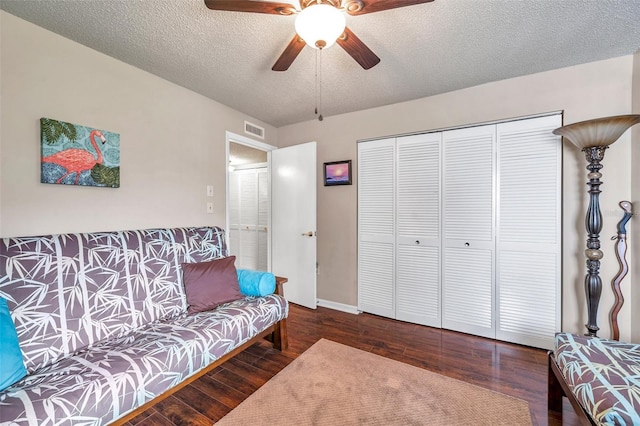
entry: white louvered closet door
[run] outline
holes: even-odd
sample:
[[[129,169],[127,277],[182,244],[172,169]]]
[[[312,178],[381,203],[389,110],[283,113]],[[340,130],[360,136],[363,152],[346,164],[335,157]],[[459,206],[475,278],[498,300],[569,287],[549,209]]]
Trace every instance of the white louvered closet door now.
[[[552,134],[552,130],[562,125],[561,115],[497,124],[497,138],[499,181],[496,290],[497,294],[497,324],[496,337],[502,340],[551,349],[553,345],[555,332],[560,331],[561,251],[561,137]]]
[[[399,137],[396,143],[396,243],[396,319],[437,327],[441,327],[440,307],[440,162],[441,133],[429,133],[418,135]]]
[[[229,175],[230,253],[236,256],[236,267],[255,270],[268,270],[268,227],[269,210],[268,175],[266,168],[236,170]]]
[[[268,231],[270,211],[269,206],[270,197],[269,196],[269,176],[267,168],[257,169],[258,187],[257,195],[258,197],[258,211],[256,231],[257,233],[257,252],[256,270],[261,271],[269,271],[269,266],[268,244],[269,238]]]
[[[395,182],[395,139],[385,139],[376,141],[358,144],[358,310],[393,318],[395,317],[395,300],[394,275],[395,249],[394,218],[395,204],[394,200]]]
[[[494,167],[495,139],[495,125],[489,125],[443,132],[443,232],[444,236],[442,327],[449,329],[487,337],[495,338],[494,292],[494,213],[495,171]]]
[[[231,172],[229,175],[229,254],[238,256],[240,244],[240,179],[238,173]]]
[[[240,177],[240,246],[239,255],[236,260],[238,267],[255,270],[257,267],[258,245],[258,236],[256,230],[256,225],[258,221],[258,184],[257,175],[254,170],[242,170],[238,172]]]

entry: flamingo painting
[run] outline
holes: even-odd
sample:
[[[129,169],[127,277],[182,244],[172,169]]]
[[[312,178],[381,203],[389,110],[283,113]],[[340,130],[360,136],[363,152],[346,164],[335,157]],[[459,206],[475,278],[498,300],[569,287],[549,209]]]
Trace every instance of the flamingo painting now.
[[[119,187],[119,135],[115,134],[118,144],[114,154],[112,146],[108,156],[102,155],[107,139],[102,131],[79,126],[50,119],[41,119],[43,140],[42,175],[42,183],[70,184],[79,185],[106,186]],[[96,177],[105,175],[104,170],[111,171],[111,175],[117,173],[117,185],[104,182],[96,181]],[[84,135],[84,147],[76,147],[76,135]],[[52,149],[44,144],[58,146],[58,151],[45,156],[45,152],[50,153]],[[93,153],[86,145],[88,132],[88,140],[93,148]],[[70,126],[74,126],[75,133],[66,131]],[[107,164],[107,157],[112,157],[111,161]],[[72,134],[73,138],[68,136]]]
[[[96,135],[100,139],[103,144],[107,141],[100,131],[94,129],[90,135],[90,140],[97,154],[97,158],[86,150],[78,148],[70,148],[49,156],[42,159],[42,163],[54,163],[64,168],[68,171],[55,182],[59,184],[65,178],[73,173],[76,173],[75,184],[78,185],[80,174],[84,171],[92,169],[95,164],[103,164],[103,158],[102,153],[95,139]]]

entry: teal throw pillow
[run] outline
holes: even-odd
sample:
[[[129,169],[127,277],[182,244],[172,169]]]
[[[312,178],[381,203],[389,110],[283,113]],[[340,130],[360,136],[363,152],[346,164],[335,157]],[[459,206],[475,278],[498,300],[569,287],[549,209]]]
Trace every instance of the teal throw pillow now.
[[[274,274],[267,272],[248,270],[242,269],[238,269],[237,272],[240,290],[245,296],[263,296],[274,293],[276,287],[276,283]]]
[[[27,372],[23,362],[22,355],[19,345],[17,333],[8,308],[7,302],[4,298],[0,298],[0,358],[3,362],[0,362],[0,391],[4,389],[26,376]]]

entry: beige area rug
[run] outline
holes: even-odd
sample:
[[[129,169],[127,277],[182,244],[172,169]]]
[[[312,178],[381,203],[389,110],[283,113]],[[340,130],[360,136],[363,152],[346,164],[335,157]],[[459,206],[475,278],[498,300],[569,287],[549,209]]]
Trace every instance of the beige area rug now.
[[[220,426],[231,425],[480,425],[531,425],[528,402],[521,400],[409,365],[327,340],[322,339],[296,359],[216,424]]]

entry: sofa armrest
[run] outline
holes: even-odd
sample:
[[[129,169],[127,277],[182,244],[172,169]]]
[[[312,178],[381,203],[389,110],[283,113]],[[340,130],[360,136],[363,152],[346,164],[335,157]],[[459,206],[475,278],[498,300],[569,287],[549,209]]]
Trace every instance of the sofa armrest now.
[[[275,348],[281,351],[288,349],[288,334],[287,327],[286,318],[277,323],[274,327],[274,331],[272,336],[273,342]],[[284,277],[276,276],[276,293],[284,298],[284,292],[283,285],[289,280]]]
[[[276,294],[277,294],[284,297],[284,289],[283,287],[284,283],[288,282],[288,279],[284,277],[277,276],[275,277],[276,281]]]

